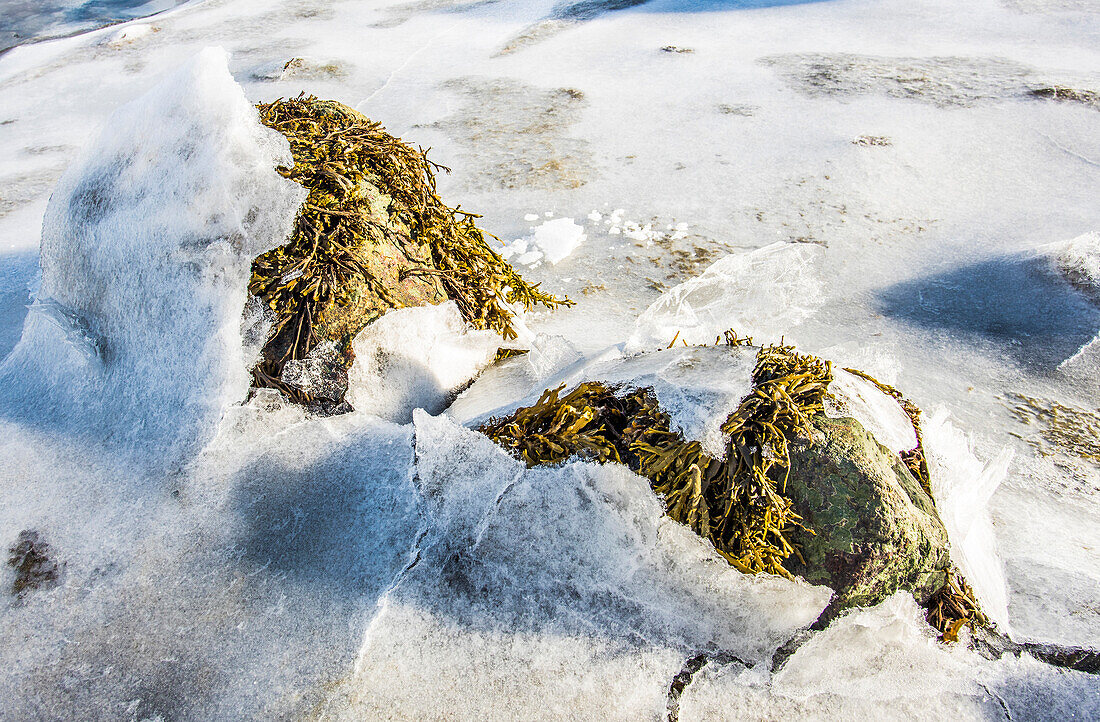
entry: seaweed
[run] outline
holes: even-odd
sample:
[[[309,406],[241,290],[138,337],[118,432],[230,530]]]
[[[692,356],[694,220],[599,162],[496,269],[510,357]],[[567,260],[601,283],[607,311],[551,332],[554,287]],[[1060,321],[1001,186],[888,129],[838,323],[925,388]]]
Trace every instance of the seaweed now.
[[[810,417],[823,411],[823,399],[832,373],[828,362],[794,352],[793,346],[773,345],[760,350],[753,374],[754,389],[722,426],[729,439],[725,460],[706,455],[698,441],[687,441],[681,433],[670,429],[670,418],[660,410],[652,388],[631,389],[594,382],[583,383],[562,397],[563,386],[545,391],[533,406],[518,409],[511,417],[491,420],[478,429],[530,466],[563,462],[573,456],[600,462],[620,461],[649,480],[654,491],[663,499],[667,514],[709,540],[728,562],[745,573],[767,572],[792,578],[782,563],[798,549],[787,539],[794,528],[807,530],[783,493],[790,464],[786,438],[796,432],[808,433]],[[752,341],[727,331],[724,342],[731,346],[749,345]]]
[[[22,601],[28,591],[55,586],[61,576],[61,567],[52,557],[51,547],[41,537],[38,532],[31,530],[24,530],[19,533],[17,540],[9,549],[8,565],[14,569],[16,573],[12,588],[12,594]]]
[[[979,626],[986,627],[990,625],[990,620],[981,610],[973,590],[955,567],[947,571],[945,583],[929,598],[926,607],[926,618],[929,624],[942,633],[942,641],[954,642],[958,641],[958,634],[963,626]]]
[[[288,360],[302,360],[322,339],[337,341],[350,365],[350,338],[363,326],[391,308],[453,299],[467,322],[479,329],[494,329],[506,339],[515,338],[510,303],[524,307],[572,305],[568,299],[556,298],[527,282],[486,243],[491,235],[476,226],[478,215],[445,205],[436,191],[435,173],[449,170],[428,159],[426,150],[408,145],[390,134],[378,123],[341,104],[304,95],[259,105],[260,120],[289,139],[294,165],[277,167],[278,173],[306,187],[310,193],[299,210],[289,242],[254,259],[249,290],[269,305],[276,317],[272,336],[254,373],[254,385],[279,388],[299,401],[304,394],[279,381],[282,369]],[[355,305],[357,312],[338,319],[333,317]]]

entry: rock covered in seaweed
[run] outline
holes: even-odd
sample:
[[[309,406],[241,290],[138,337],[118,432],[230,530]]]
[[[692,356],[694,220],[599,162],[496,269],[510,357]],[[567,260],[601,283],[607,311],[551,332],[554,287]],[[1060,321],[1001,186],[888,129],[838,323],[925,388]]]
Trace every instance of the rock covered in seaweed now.
[[[924,605],[947,611],[934,621],[944,631],[957,621],[935,595],[946,587],[951,570],[947,535],[931,498],[898,450],[885,447],[854,418],[829,418],[824,403],[834,374],[830,364],[785,346],[755,347],[729,333],[725,344],[648,353],[604,364],[544,393],[535,404],[481,425],[481,430],[530,466],[561,462],[574,456],[602,462],[619,461],[649,480],[669,514],[715,544],[716,550],[739,570],[752,573],[764,571],[827,585],[837,591],[832,610],[878,602],[900,589],[908,590]],[[751,380],[733,407],[693,395],[691,376],[670,369],[687,365],[706,376],[739,375],[737,369],[746,356],[754,362]],[[709,453],[700,442],[699,431],[713,424],[694,424],[695,436],[682,419],[701,417],[708,411],[718,418],[725,446],[722,454]],[[865,392],[881,394],[885,403],[899,405],[901,400],[870,382]],[[658,361],[669,353],[678,353],[678,365]],[[631,379],[629,369],[658,369]]]
[[[455,302],[465,322],[477,329],[492,329],[507,339],[514,337],[511,303],[527,308],[539,304],[551,307],[564,303],[523,280],[516,271],[486,244],[487,234],[473,222],[477,216],[445,205],[436,193],[434,173],[444,168],[428,160],[425,151],[409,146],[360,113],[340,103],[304,96],[259,105],[261,122],[283,134],[290,142],[294,166],[280,166],[277,171],[307,188],[310,194],[299,210],[294,230],[286,244],[255,258],[249,290],[264,301],[276,315],[271,336],[254,371],[255,385],[280,388],[297,400],[342,409],[344,377],[354,357],[351,342],[363,328],[390,310]],[[341,364],[320,364],[310,355],[322,344],[335,344]],[[300,374],[302,362],[318,369],[322,378]],[[323,387],[329,395],[318,395],[315,387]]]

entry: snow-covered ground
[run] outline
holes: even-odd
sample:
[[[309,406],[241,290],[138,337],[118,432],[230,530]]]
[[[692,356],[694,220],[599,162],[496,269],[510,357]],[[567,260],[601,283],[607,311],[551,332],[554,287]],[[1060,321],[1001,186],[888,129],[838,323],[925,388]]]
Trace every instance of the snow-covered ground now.
[[[6,549],[23,529],[38,529],[64,565],[59,584],[0,611],[0,716],[13,718],[554,717],[659,718],[676,705],[681,718],[1100,717],[1100,681],[1021,658],[994,662],[936,643],[904,596],[845,617],[811,639],[774,675],[768,661],[778,646],[815,618],[827,599],[817,587],[737,574],[692,534],[665,519],[645,483],[624,470],[580,464],[526,472],[464,424],[630,352],[665,347],[677,330],[706,342],[731,326],[761,342],[785,340],[896,385],[927,412],[931,453],[961,478],[950,482],[952,544],[971,576],[1005,580],[1002,606],[1015,638],[1100,648],[1100,461],[1100,445],[1100,307],[1095,296],[1100,199],[1100,4],[1086,0],[786,0],[609,2],[208,0],[93,32],[14,48],[0,56],[0,352],[11,355],[0,370],[0,541]],[[523,274],[578,302],[574,308],[528,314],[522,336],[534,350],[486,373],[445,415],[431,416],[485,363],[490,344],[455,329],[442,310],[362,339],[380,350],[438,326],[437,353],[401,360],[402,387],[370,413],[312,421],[267,393],[242,406],[245,356],[235,351],[239,298],[228,295],[246,260],[288,221],[286,189],[256,169],[279,154],[240,109],[303,91],[349,103],[454,170],[439,180],[444,200],[483,215],[482,225],[531,259]],[[126,204],[92,220],[67,217],[62,199],[102,189],[73,185],[100,164]],[[203,196],[204,218],[157,215],[178,192]],[[697,652],[714,656],[672,704],[671,680]],[[63,239],[82,227],[81,247],[118,253],[89,269]],[[80,155],[105,130],[99,151],[132,159],[113,177],[108,156]],[[177,273],[157,260],[181,254],[211,275]],[[211,54],[180,72],[207,45],[226,49],[233,82]],[[86,328],[72,307],[113,320],[106,328]],[[385,366],[363,370],[360,391],[379,385]],[[109,115],[179,73],[112,122]],[[158,174],[180,185],[149,197]],[[989,495],[989,517],[964,515]],[[107,352],[111,373],[90,374]],[[707,390],[725,405],[728,388]]]

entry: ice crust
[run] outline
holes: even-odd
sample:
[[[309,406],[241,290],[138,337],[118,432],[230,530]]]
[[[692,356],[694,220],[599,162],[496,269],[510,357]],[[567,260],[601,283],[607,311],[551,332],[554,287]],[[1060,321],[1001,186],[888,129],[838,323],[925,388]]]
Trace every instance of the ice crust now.
[[[62,176],[46,210],[41,243],[42,282],[18,345],[0,368],[0,378],[8,412],[78,434],[91,434],[124,445],[154,449],[159,462],[172,463],[210,437],[224,407],[243,399],[249,383],[240,331],[251,259],[285,240],[305,191],[276,173],[274,165],[289,161],[289,145],[280,135],[263,127],[242,91],[229,74],[225,51],[207,48],[143,96],[118,109],[100,135]]]
[[[701,274],[668,290],[639,316],[626,348],[630,352],[664,347],[675,338],[690,345],[712,343],[730,328],[742,336],[752,336],[759,342],[777,341],[810,316],[822,300],[823,289],[813,266],[825,253],[819,246],[778,242],[752,251],[729,255],[717,261]]]
[[[454,302],[450,301],[438,305],[400,309],[389,312],[359,333],[352,343],[356,361],[349,371],[347,399],[357,411],[368,413],[399,423],[411,422],[413,410],[419,408],[438,413],[445,409],[456,394],[493,360],[499,348],[508,345],[496,332],[469,328]]]
[[[547,291],[569,293],[577,307],[525,318],[532,353],[489,368],[447,413],[463,425],[595,363],[619,358],[640,310],[723,254],[788,240],[803,243],[828,294],[814,299],[757,284],[698,327],[702,343],[729,327],[865,369],[896,385],[925,410],[948,407],[975,460],[935,479],[974,516],[968,490],[1008,445],[1017,453],[987,511],[1004,564],[1013,634],[1096,647],[1100,620],[1095,601],[1099,472],[1038,457],[1002,406],[1009,391],[1095,408],[1097,342],[1059,364],[1096,331],[1080,309],[1049,319],[1029,273],[984,273],[1045,243],[1100,228],[1096,170],[1100,152],[1095,104],[1030,96],[1034,86],[1098,88],[1094,47],[1100,16],[1078,0],[1017,0],[965,8],[930,0],[709,6],[654,2],[626,10],[586,5],[584,19],[531,40],[506,58],[494,54],[553,10],[537,4],[319,3],[301,0],[194,2],[155,19],[156,33],[120,27],[15,49],[0,56],[0,316],[6,352],[19,338],[36,269],[42,216],[57,179],[113,112],[211,42],[234,51],[230,69],[252,102],[309,91],[353,105],[456,171],[439,179],[442,197],[485,215],[478,223],[505,239],[527,235],[526,210],[576,218],[600,209],[567,261],[524,270]],[[619,530],[664,528],[645,512],[634,528],[616,508],[644,505],[638,481],[621,470],[572,465],[528,475],[488,446],[440,460],[465,470],[428,492],[419,482],[413,427],[384,424],[364,413],[313,420],[271,392],[225,408],[213,442],[162,474],[117,453],[119,443],[161,459],[164,434],[207,439],[215,426],[172,411],[139,432],[133,419],[145,393],[74,407],[63,398],[106,387],[89,358],[111,349],[90,321],[58,301],[30,313],[42,351],[6,368],[0,400],[0,541],[7,547],[22,529],[40,530],[64,565],[60,586],[0,607],[0,718],[239,719],[485,716],[543,718],[664,717],[668,687],[687,655],[678,644],[708,638],[705,625],[666,622],[670,610],[701,609],[696,576],[660,576],[665,534],[639,554],[656,589],[678,589],[670,605],[631,618],[587,602],[635,589],[620,569],[578,598],[566,564],[578,544],[554,513],[595,495],[591,545]],[[710,663],[683,692],[680,719],[1095,718],[1100,687],[1095,676],[1066,673],[1027,658],[990,661],[935,642],[905,597],[839,620],[772,675],[767,664]],[[440,530],[483,530],[482,558],[499,564],[499,581],[479,559],[441,565]],[[515,566],[498,545],[537,535],[544,512],[551,520],[542,547],[562,550],[543,574],[520,543]],[[753,629],[791,628],[795,613],[782,598],[750,620]],[[644,344],[663,349],[680,325],[671,305]],[[976,545],[983,514],[947,523],[952,536]],[[200,114],[214,107],[202,89],[169,103]],[[812,311],[792,328],[769,320],[789,307]],[[532,565],[537,604],[517,610],[526,577]],[[141,139],[173,130],[151,111]],[[216,313],[227,324],[240,322],[241,298]],[[874,300],[900,287],[900,302],[888,310]],[[513,483],[527,516],[499,493]],[[852,144],[863,135],[889,138],[890,146]],[[279,148],[262,159],[265,170],[287,158]],[[609,559],[634,559],[628,546],[612,546]],[[464,618],[460,597],[482,601]],[[452,589],[449,579],[493,582]],[[733,628],[720,609],[709,625]],[[550,573],[567,575],[554,597]],[[45,376],[63,381],[41,396]],[[661,53],[671,42],[694,53]]]

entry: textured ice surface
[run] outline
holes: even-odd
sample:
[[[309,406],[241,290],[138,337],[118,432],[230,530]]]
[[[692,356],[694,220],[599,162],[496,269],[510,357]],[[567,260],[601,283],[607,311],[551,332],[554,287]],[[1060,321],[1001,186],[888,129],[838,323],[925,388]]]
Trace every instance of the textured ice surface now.
[[[854,418],[875,437],[878,442],[895,453],[912,450],[918,445],[912,421],[897,400],[881,391],[875,384],[843,369],[833,367],[833,380],[829,386],[829,395],[824,402],[827,415],[833,418],[849,416]]]
[[[1006,633],[1010,631],[1003,565],[998,553],[996,538],[989,514],[989,501],[1005,478],[1013,455],[1010,449],[1005,449],[988,465],[976,458],[966,435],[950,422],[947,411],[941,410],[923,422],[922,434],[932,490],[938,512],[947,530],[951,544],[951,556],[973,588],[985,612]]]
[[[759,663],[792,634],[817,616],[831,594],[828,590],[765,575],[753,577],[737,573],[691,530],[667,519],[645,480],[617,465],[567,464],[561,467],[527,470],[482,435],[418,410],[416,417],[417,472],[431,526],[419,545],[419,559],[386,596],[368,629],[355,671],[325,711],[351,717],[372,717],[395,709],[402,718],[650,717],[661,716],[669,683],[687,657],[699,651],[727,652],[749,663]]]
[[[35,423],[155,449],[158,463],[171,462],[186,448],[194,449],[210,436],[224,407],[243,399],[249,383],[240,331],[251,259],[285,239],[304,192],[274,171],[274,165],[290,159],[286,140],[259,124],[256,114],[227,70],[225,51],[208,48],[140,98],[118,109],[100,136],[67,171],[52,195],[43,225],[41,251],[42,281],[18,345],[0,368],[7,412]]]
[[[699,276],[670,289],[640,315],[627,346],[628,351],[662,348],[677,337],[689,344],[713,343],[723,332],[731,328],[742,336],[749,335],[762,342],[777,341],[813,313],[822,299],[823,290],[813,265],[825,253],[820,247],[806,244],[776,243],[753,251],[726,256],[709,267]]]
[[[991,662],[959,645],[940,645],[910,595],[900,592],[874,608],[852,611],[801,647],[774,676],[735,665],[706,667],[685,691],[680,704],[680,720],[848,719],[855,720],[904,719],[928,720],[1049,719],[1091,718],[1100,712],[1100,700],[1095,693],[1095,676],[1058,670],[1025,657]]]
[[[401,423],[411,422],[413,409],[422,408],[434,414],[442,411],[459,391],[476,377],[479,371],[491,362],[504,341],[496,332],[477,330],[468,327],[454,302],[450,301],[439,305],[398,309],[389,312],[365,328],[353,341],[355,360],[349,372],[348,400],[356,410]]]

